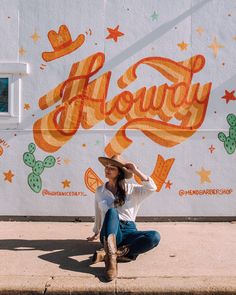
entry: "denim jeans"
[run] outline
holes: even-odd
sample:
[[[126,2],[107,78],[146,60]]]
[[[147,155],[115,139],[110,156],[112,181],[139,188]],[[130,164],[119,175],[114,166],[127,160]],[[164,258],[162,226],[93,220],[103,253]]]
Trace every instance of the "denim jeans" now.
[[[112,233],[116,235],[116,243],[117,247],[124,245],[129,245],[130,250],[127,256],[134,260],[136,259],[139,254],[146,252],[155,247],[159,244],[161,238],[159,232],[153,230],[143,231],[138,231],[135,222],[131,221],[124,221],[120,220],[116,208],[111,208],[106,212],[100,235],[100,241],[103,245],[103,237],[108,237],[108,235]]]

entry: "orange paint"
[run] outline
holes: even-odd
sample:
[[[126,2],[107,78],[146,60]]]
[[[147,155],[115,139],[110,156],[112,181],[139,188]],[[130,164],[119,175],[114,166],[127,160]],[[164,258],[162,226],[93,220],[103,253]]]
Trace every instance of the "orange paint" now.
[[[151,177],[157,186],[157,190],[155,191],[159,192],[161,189],[167,178],[171,168],[175,160],[176,159],[172,158],[165,160],[164,159],[161,155],[158,155],[156,163],[153,171],[150,176],[152,176]],[[137,183],[142,184],[141,179],[136,175],[134,175],[134,179],[135,179]],[[168,181],[169,189],[171,184]]]
[[[12,183],[12,179],[14,176],[14,175],[10,169],[8,172],[4,172],[3,175],[4,173],[4,181],[8,181],[8,182]]]
[[[176,62],[170,59],[161,57],[149,57],[142,59],[130,67],[117,81],[119,88],[125,88],[137,79],[136,71],[139,66],[147,65],[156,70],[174,84],[170,85],[165,84],[158,86],[154,85],[148,89],[142,87],[134,93],[123,91],[112,99],[106,102],[111,72],[107,72],[93,81],[89,81],[103,66],[105,58],[104,53],[96,53],[79,62],[73,64],[68,79],[40,98],[39,105],[41,109],[45,109],[61,100],[61,104],[56,106],[56,108],[35,122],[33,128],[35,142],[39,147],[48,152],[54,152],[61,148],[76,132],[80,126],[85,129],[90,129],[98,123],[103,120],[109,125],[114,125],[124,118],[128,121],[117,132],[105,148],[105,152],[109,156],[122,153],[133,141],[126,136],[126,129],[137,129],[141,131],[153,141],[166,147],[172,147],[182,142],[194,134],[204,121],[212,82],[202,86],[198,83],[191,85],[193,75],[201,70],[205,64],[205,58],[200,54],[181,62]],[[177,125],[169,123],[172,118],[179,120],[181,124]]]
[[[80,34],[73,42],[70,33],[66,25],[60,25],[58,33],[51,29],[48,33],[48,38],[54,50],[55,51],[49,52],[43,52],[42,54],[42,58],[47,62],[48,62],[61,57],[70,53],[81,47],[85,40],[85,38],[84,34]]]
[[[97,186],[102,185],[103,183],[103,182],[94,171],[93,169],[89,168],[85,171],[84,177],[84,181],[86,185],[87,188],[94,193],[95,193]]]
[[[116,42],[119,40],[117,39],[125,34],[121,32],[117,29],[119,29],[119,25],[117,25],[114,29],[110,28],[107,28],[107,29],[109,33],[109,35],[105,38],[108,39],[112,39]]]

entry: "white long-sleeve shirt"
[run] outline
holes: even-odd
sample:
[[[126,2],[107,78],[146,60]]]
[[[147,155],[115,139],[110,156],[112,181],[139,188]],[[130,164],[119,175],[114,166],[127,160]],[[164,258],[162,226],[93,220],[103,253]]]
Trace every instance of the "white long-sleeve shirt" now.
[[[125,204],[117,207],[118,214],[120,220],[131,221],[135,221],[140,205],[144,199],[151,195],[151,194],[157,190],[157,186],[153,180],[149,175],[147,180],[143,180],[142,185],[131,183],[125,183],[126,189],[127,191]],[[95,220],[93,230],[94,233],[97,234],[99,233],[103,224],[104,218],[106,213],[109,208],[114,207],[114,203],[115,197],[111,191],[106,188],[106,183],[97,187],[95,193]]]

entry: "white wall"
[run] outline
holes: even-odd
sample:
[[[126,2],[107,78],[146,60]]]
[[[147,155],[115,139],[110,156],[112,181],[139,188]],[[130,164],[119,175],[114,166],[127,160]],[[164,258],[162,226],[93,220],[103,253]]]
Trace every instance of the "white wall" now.
[[[228,136],[229,128],[226,118],[229,113],[236,115],[235,76],[236,25],[235,2],[228,0],[197,1],[181,0],[177,1],[169,0],[103,0],[1,0],[0,21],[0,63],[28,63],[31,72],[21,78],[21,121],[16,129],[0,128],[0,215],[94,216],[94,186],[89,185],[86,171],[91,171],[100,184],[105,182],[104,167],[97,161],[98,156],[108,156],[120,152],[124,158],[135,163],[142,172],[153,177],[159,186],[159,190],[152,194],[143,204],[139,212],[140,216],[235,216],[236,212],[235,152],[229,153],[218,138],[218,133],[223,132]],[[110,117],[99,112],[101,101],[108,102],[104,111],[108,111],[114,104],[116,96],[128,90],[134,100],[136,91],[146,86],[146,90],[155,85],[159,94],[152,101],[156,105],[160,102],[161,88],[166,83],[173,88],[182,84],[187,94],[182,93],[182,102],[177,106],[172,105],[173,100],[178,103],[179,94],[176,90],[171,100],[171,92],[163,98],[163,102],[158,111],[141,111],[141,106],[137,103],[112,126],[109,121],[117,116],[114,110]],[[77,75],[88,74],[89,57],[100,52],[101,57],[105,57],[104,65],[98,57],[97,64],[101,62],[101,70],[93,76],[67,83],[61,98],[57,95],[58,101],[43,110],[39,99],[68,79],[72,66],[87,59],[84,67],[78,70]],[[53,167],[44,169],[41,175],[42,187],[38,193],[30,187],[27,179],[32,170],[23,159],[23,155],[28,149],[29,143],[34,143],[36,148],[34,152],[35,159],[43,161],[49,155],[54,157],[56,162]],[[54,51],[48,37],[50,29],[58,32],[60,25],[66,25],[71,35],[73,43],[62,44],[52,60],[44,60],[42,54]],[[55,123],[48,123],[48,114],[52,115],[57,106],[65,108],[67,104],[71,105],[64,113],[67,118],[68,125],[60,123],[64,132],[68,132],[74,121],[78,120],[79,125],[74,135],[69,137],[60,133]],[[128,69],[145,58],[144,63],[137,67],[137,79],[122,90],[116,82]],[[101,89],[88,92],[93,81],[109,71],[112,77],[107,83],[107,95],[101,96]],[[169,172],[165,174],[154,169],[159,155],[166,159],[174,159]],[[205,99],[199,89],[198,98],[191,99],[190,90],[196,82],[209,87]],[[118,26],[118,32],[124,33],[117,40],[109,38],[108,28],[114,29]],[[194,69],[198,65],[193,61],[205,63],[199,72],[193,73]],[[81,33],[85,39],[80,46],[74,42]],[[115,134],[129,122],[123,137]],[[78,95],[77,102],[72,110],[71,97]],[[151,100],[150,96],[145,96],[144,106],[148,106]],[[83,106],[81,98],[82,89],[86,95]],[[197,56],[191,63],[178,64]],[[128,103],[120,99],[120,107],[125,107]],[[231,100],[227,101],[223,96],[230,96],[226,91],[231,92]],[[126,147],[125,135],[132,143]],[[85,117],[79,117],[79,110],[83,110]],[[230,144],[234,145],[235,141],[231,134]],[[91,101],[91,92],[96,96]],[[137,183],[137,178],[128,181]],[[45,195],[46,192],[59,195]],[[157,68],[150,67],[149,61]],[[172,74],[177,80],[171,80]],[[144,133],[148,129],[152,134]],[[111,143],[114,149],[108,149]]]

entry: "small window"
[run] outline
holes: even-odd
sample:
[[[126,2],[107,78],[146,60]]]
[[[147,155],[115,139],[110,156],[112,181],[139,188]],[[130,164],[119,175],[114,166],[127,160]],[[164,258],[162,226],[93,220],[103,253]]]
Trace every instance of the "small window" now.
[[[21,121],[21,80],[23,76],[29,73],[29,68],[28,64],[22,63],[0,63],[0,129],[14,129],[18,128]]]
[[[10,78],[5,76],[0,76],[0,113],[1,115],[8,114],[9,112],[9,87],[10,83],[9,82]]]

